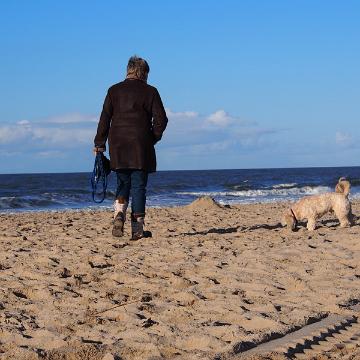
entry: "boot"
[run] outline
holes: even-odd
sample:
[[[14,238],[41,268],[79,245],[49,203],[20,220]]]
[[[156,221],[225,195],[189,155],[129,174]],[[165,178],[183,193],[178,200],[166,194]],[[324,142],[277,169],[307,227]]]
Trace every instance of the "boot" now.
[[[145,223],[143,215],[138,217],[133,215],[132,214],[131,223],[132,232],[132,236],[131,240],[138,240],[142,238],[145,238],[152,237],[152,233],[149,231],[144,231],[144,227]]]
[[[115,200],[114,205],[114,220],[113,224],[112,235],[116,237],[122,237],[124,233],[124,225],[126,218],[126,212],[128,203],[127,202],[124,198],[120,197]]]

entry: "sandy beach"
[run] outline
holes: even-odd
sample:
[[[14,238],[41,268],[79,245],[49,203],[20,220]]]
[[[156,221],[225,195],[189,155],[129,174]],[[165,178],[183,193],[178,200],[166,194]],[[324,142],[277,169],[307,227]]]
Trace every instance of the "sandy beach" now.
[[[360,218],[360,202],[354,202],[355,225],[350,228],[340,228],[334,216],[330,214],[321,220],[316,231],[309,233],[303,225],[297,232],[290,232],[279,224],[286,203],[255,204],[221,207],[209,200],[203,199],[183,207],[148,209],[147,228],[152,231],[154,237],[134,242],[129,240],[130,224],[126,223],[126,235],[119,240],[111,236],[112,211],[80,211],[1,214],[0,219],[0,359],[231,359],[246,358],[239,351],[241,344],[258,343],[269,338],[273,334],[284,334],[331,314],[351,314],[349,306],[360,299]],[[315,359],[360,359],[360,348],[355,347],[321,354]],[[255,359],[284,359],[281,355],[272,354],[267,357],[251,357]]]

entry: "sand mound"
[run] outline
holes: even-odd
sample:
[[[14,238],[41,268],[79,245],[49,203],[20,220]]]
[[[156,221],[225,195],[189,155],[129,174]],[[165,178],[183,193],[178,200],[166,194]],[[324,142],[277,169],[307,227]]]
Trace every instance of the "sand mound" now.
[[[193,210],[209,210],[213,209],[216,210],[221,209],[224,207],[223,206],[216,202],[212,197],[208,196],[203,196],[198,198],[188,205],[187,206],[188,209]]]
[[[46,360],[102,360],[104,357],[104,350],[100,349],[94,345],[82,345],[78,346],[73,346],[65,347],[53,350],[48,352],[44,358]]]

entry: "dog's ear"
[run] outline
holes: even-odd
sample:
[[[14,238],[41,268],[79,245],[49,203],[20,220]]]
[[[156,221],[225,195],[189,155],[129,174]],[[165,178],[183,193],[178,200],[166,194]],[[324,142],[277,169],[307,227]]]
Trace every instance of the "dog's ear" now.
[[[351,185],[350,182],[343,177],[341,177],[338,182],[335,188],[335,192],[338,193],[345,194],[343,195],[348,196],[350,192]]]

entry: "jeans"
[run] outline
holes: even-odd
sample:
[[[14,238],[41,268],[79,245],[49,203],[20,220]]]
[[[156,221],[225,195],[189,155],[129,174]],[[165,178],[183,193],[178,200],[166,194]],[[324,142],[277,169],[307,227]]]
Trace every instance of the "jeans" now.
[[[132,198],[131,205],[132,214],[136,216],[145,216],[146,193],[146,189],[148,178],[148,173],[143,170],[139,170],[126,169],[122,170],[116,170],[117,178],[117,185],[116,198],[123,198],[125,201],[129,202],[130,193]]]

